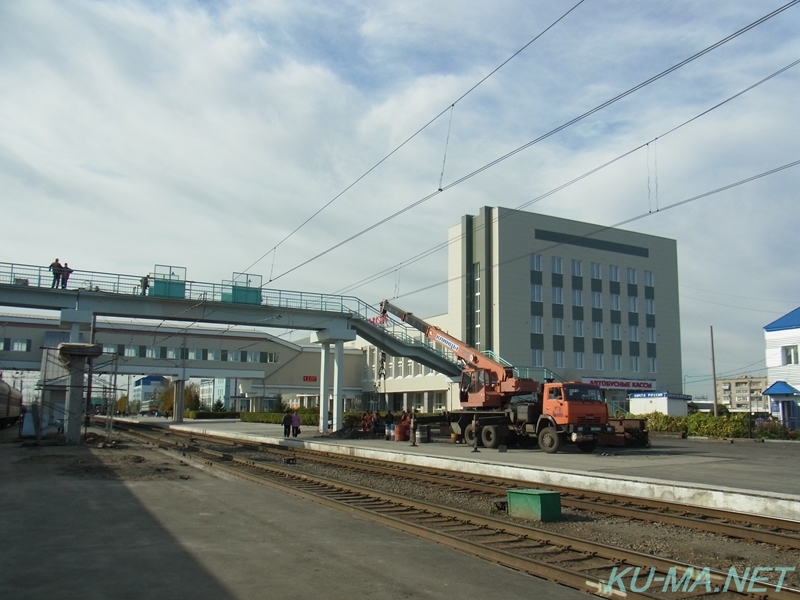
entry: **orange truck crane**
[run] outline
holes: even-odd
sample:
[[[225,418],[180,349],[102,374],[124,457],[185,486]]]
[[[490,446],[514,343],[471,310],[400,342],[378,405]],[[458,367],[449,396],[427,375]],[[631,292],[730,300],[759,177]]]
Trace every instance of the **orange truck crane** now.
[[[502,445],[537,440],[541,449],[550,453],[557,452],[564,442],[573,442],[582,452],[591,452],[596,448],[601,434],[613,434],[615,429],[608,421],[608,411],[601,388],[578,382],[555,382],[549,379],[543,383],[516,376],[513,368],[490,358],[445,332],[384,300],[381,304],[381,312],[392,314],[424,333],[426,337],[452,351],[463,364],[459,392],[460,409],[444,414],[454,433],[463,436],[465,443],[474,444],[476,436],[484,447],[493,448]]]

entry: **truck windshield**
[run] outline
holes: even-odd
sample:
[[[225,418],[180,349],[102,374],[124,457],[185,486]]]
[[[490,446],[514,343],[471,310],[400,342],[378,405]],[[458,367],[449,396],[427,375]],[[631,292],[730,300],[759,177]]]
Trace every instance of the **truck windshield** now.
[[[568,401],[594,401],[603,402],[603,397],[602,392],[599,388],[591,386],[569,386],[564,386],[565,396]]]

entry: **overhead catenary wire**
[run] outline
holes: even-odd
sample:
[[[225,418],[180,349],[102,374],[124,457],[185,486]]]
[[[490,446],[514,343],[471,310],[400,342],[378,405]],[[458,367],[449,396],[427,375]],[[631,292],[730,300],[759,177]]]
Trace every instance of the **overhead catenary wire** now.
[[[442,193],[457,186],[504,161],[598,112],[653,83],[756,27],[800,2],[800,0],[793,0],[788,3],[674,65],[653,76],[538,137],[487,163],[434,192],[425,196],[322,251],[274,277],[270,282],[277,280],[305,266],[424,203]]]
[[[391,151],[306,219],[282,239],[272,248],[243,270],[248,271],[271,253],[273,253],[273,263],[269,281],[272,281],[272,270],[274,266],[275,251],[284,243],[327,208],[375,170],[450,110],[452,120],[452,111],[457,103],[465,98],[546,33],[581,5],[586,0],[579,1],[534,37],[462,94],[453,102],[423,125]]]
[[[644,148],[649,148],[650,144],[662,139],[704,116],[738,98],[792,68],[800,64],[800,58],[781,68],[729,97],[646,142],[641,144],[594,168],[516,207],[515,210],[522,210],[572,185],[581,181]],[[463,235],[436,245],[407,259],[347,286],[333,293],[339,294],[349,292],[380,278],[402,266],[408,266],[459,241]],[[498,220],[505,217],[496,215],[493,220]],[[650,205],[648,197],[648,209]]]

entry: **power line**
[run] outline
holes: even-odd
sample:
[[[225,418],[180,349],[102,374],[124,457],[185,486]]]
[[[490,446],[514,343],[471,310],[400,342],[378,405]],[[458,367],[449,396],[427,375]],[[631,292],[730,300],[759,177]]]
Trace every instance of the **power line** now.
[[[765,77],[744,89],[663,133],[648,142],[643,143],[563,184],[518,206],[514,210],[520,210],[540,201],[582,180],[632,154],[646,147],[651,143],[661,139],[705,115],[750,91],[800,63],[800,58]],[[337,294],[346,293],[382,277],[398,269],[406,267],[462,239],[463,234],[454,239],[441,243],[403,261],[347,286],[332,293]],[[505,217],[498,216],[494,218],[495,222]],[[480,226],[479,230],[485,226]]]
[[[310,216],[268,251],[244,270],[248,271],[285,242],[328,207],[376,169],[446,113],[454,108],[456,104],[462,100],[512,60],[566,17],[586,0],[579,0],[576,4],[519,49],[475,84],[439,113],[431,119],[395,148]]]
[[[657,212],[646,212],[611,225],[601,227],[580,237],[592,237],[598,234],[647,217],[655,215],[686,204],[745,184],[799,165],[800,159],[764,172],[683,200],[666,206]],[[397,297],[405,297],[443,285],[464,278],[460,275],[455,277],[426,286]],[[526,253],[494,264],[492,268],[526,258],[530,255]],[[547,250],[561,246],[561,243],[555,243],[543,249]]]
[[[799,0],[792,1],[717,42],[644,81],[540,136],[499,157],[430,194],[425,196],[405,207],[367,227],[310,258],[287,270],[269,281],[274,281],[312,262],[422,204],[434,197],[468,180],[532,146],[575,124],[677,70],[752,29],[800,2]]]

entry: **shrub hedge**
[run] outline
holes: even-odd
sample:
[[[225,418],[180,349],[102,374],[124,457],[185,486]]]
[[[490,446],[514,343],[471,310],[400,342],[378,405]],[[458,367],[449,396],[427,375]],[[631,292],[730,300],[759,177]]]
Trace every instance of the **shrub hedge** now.
[[[186,411],[184,414],[185,418],[196,419],[238,419],[241,413],[235,412],[210,411]]]
[[[720,438],[746,438],[751,434],[753,438],[764,439],[800,439],[800,432],[788,429],[777,423],[769,422],[757,427],[754,422],[750,433],[747,414],[739,413],[716,417],[709,413],[698,412],[684,417],[666,415],[658,412],[645,415],[638,415],[631,418],[646,418],[649,430],[655,432],[682,432],[690,436],[700,436]]]

